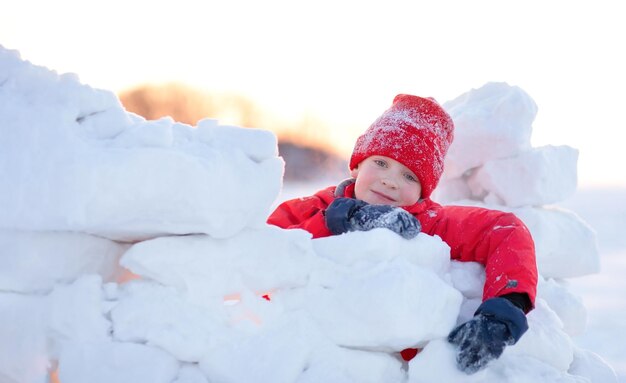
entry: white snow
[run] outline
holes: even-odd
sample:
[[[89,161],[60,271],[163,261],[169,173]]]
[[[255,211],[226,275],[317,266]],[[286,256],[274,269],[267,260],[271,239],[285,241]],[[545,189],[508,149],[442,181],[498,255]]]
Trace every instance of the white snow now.
[[[473,89],[444,104],[445,108],[451,116],[455,124],[454,140],[446,156],[445,163],[444,179],[461,177],[466,171],[482,165],[491,160],[512,157],[531,148],[530,139],[532,131],[532,124],[537,113],[537,106],[534,101],[527,93],[517,86],[510,86],[505,83],[489,83],[478,89]]]
[[[169,383],[178,375],[179,363],[171,356],[160,349],[135,343],[110,342],[80,342],[64,348],[59,358],[59,381],[66,383],[82,383],[86,382],[103,383],[115,382],[122,383],[151,382],[156,383]]]
[[[84,233],[74,232],[42,232],[0,228],[0,261],[3,267],[0,268],[0,290],[26,293],[31,292],[48,292],[58,283],[68,283],[85,274],[99,274],[107,281],[114,280],[119,274],[119,258],[130,246]]]
[[[286,231],[270,225],[260,229],[244,229],[236,236],[224,239],[218,239],[203,235],[164,237],[142,242],[133,246],[122,258],[121,264],[133,272],[177,289],[186,294],[191,301],[200,303],[212,299],[221,299],[225,296],[246,290],[268,292],[274,289],[287,289],[305,285],[313,263],[310,234],[300,231]]]
[[[283,161],[277,156],[275,136],[266,131],[227,127],[206,119],[193,128],[167,118],[149,122],[123,110],[113,93],[81,85],[76,75],[62,75],[21,60],[17,52],[0,49],[0,318],[0,381],[25,383],[57,380],[64,383],[101,382],[199,383],[218,382],[606,382],[617,381],[614,372],[595,352],[577,346],[572,337],[584,335],[586,308],[565,279],[598,272],[599,257],[595,233],[576,213],[546,205],[568,196],[576,182],[575,148],[536,149],[528,143],[537,105],[521,89],[501,83],[489,84],[446,104],[458,126],[445,179],[437,193],[449,202],[479,204],[513,211],[526,222],[536,240],[541,278],[536,309],[528,315],[530,330],[498,360],[471,377],[455,369],[454,349],[444,338],[456,324],[469,318],[480,301],[485,272],[479,264],[450,262],[446,243],[422,233],[410,241],[383,229],[312,240],[310,234],[299,230],[282,230],[264,223],[280,192]],[[408,365],[400,360],[396,352],[415,345],[424,349]],[[506,187],[509,171],[528,173],[511,189]],[[568,168],[555,179],[555,167]]]
[[[204,121],[195,129],[166,118],[156,121],[146,121],[140,117],[126,112],[112,92],[93,89],[78,82],[75,76],[60,76],[43,68],[24,64],[16,52],[0,48],[0,60],[3,68],[0,80],[0,124],[2,128],[2,156],[0,160],[0,175],[3,181],[0,191],[0,227],[41,231],[77,231],[116,240],[133,241],[171,234],[208,233],[215,237],[229,237],[246,227],[263,225],[270,206],[280,190],[283,161],[277,156],[276,136],[267,131],[229,127],[216,127],[215,121]]]
[[[489,161],[475,171],[468,179],[468,184],[473,196],[486,195],[484,200],[512,207],[547,204],[561,201],[569,197],[576,191],[577,179],[576,167],[578,155],[578,151],[568,146],[545,146],[522,152],[518,156]]]

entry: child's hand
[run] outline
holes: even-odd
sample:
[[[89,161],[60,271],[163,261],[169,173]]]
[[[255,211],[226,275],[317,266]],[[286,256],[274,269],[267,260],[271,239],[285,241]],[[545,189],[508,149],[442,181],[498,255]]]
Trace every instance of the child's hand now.
[[[366,231],[378,228],[386,228],[408,239],[413,238],[419,234],[421,227],[420,223],[414,216],[403,209],[387,205],[369,205],[363,201],[349,198],[338,198],[329,205],[326,211],[326,225],[333,234],[341,234],[350,231]]]
[[[336,235],[346,233],[346,232],[355,230],[352,226],[350,219],[355,213],[360,208],[367,205],[365,201],[355,199],[342,197],[334,200],[327,208],[325,212],[325,221],[326,225],[331,232]]]
[[[460,370],[471,374],[485,367],[490,361],[498,358],[503,352],[505,347],[516,343],[528,328],[526,317],[523,311],[506,299],[497,297],[487,300],[480,305],[473,319],[456,327],[448,336],[448,341],[453,344],[458,345],[457,364]]]
[[[404,238],[409,239],[413,238],[419,234],[421,226],[418,220],[404,209],[387,205],[365,205],[357,210],[351,218],[350,222],[354,230],[365,231],[377,228],[386,228],[395,232]]]

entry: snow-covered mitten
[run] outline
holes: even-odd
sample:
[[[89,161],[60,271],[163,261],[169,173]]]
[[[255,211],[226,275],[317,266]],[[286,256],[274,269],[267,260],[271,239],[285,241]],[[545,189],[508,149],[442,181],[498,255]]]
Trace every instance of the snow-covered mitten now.
[[[328,207],[325,214],[326,224],[330,231],[334,234],[341,234],[350,231],[368,231],[377,228],[386,228],[391,230],[405,238],[409,239],[415,237],[421,231],[421,226],[418,220],[412,215],[403,209],[387,205],[370,205],[365,202],[360,200],[342,197],[334,200]]]
[[[498,297],[486,300],[479,307],[471,320],[456,327],[448,336],[448,341],[453,344],[458,345],[457,362],[459,369],[469,374],[474,373],[487,365],[490,361],[498,358],[506,346],[515,344],[528,329],[527,319],[523,311],[507,299]]]
[[[409,239],[413,238],[418,235],[421,230],[421,226],[418,220],[412,214],[401,208],[388,205],[365,205],[355,211],[354,215],[350,219],[350,223],[355,230],[366,231],[378,228],[386,228],[398,234],[404,238]]]

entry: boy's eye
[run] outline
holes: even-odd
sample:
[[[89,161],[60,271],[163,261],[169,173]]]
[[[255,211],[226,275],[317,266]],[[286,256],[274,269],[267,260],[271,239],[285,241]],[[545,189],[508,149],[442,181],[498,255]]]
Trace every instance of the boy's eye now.
[[[417,179],[413,176],[410,174],[405,174],[405,178],[410,181],[413,182],[417,182]]]
[[[386,167],[386,162],[382,160],[374,160],[374,161],[378,166],[382,167]]]

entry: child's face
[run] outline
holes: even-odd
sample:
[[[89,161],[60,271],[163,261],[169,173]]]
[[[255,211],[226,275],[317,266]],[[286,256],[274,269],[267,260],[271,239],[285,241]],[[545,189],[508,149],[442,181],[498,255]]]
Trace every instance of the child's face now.
[[[371,204],[382,204],[396,206],[409,206],[415,204],[418,200],[421,194],[421,185],[417,177],[411,170],[401,163],[388,157],[375,155],[367,158],[360,163],[356,168],[351,171],[351,176],[356,179],[355,190],[355,197]]]

